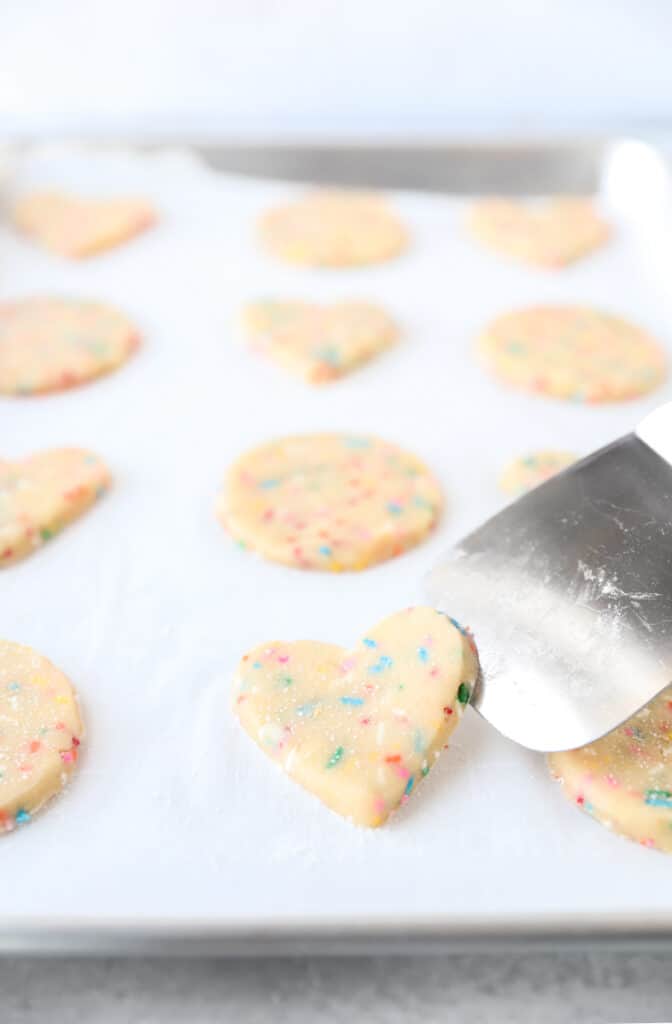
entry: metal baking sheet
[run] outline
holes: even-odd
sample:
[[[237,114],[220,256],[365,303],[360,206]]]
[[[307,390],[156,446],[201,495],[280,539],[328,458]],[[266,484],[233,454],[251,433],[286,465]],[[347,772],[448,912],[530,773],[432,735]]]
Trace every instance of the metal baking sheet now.
[[[672,310],[667,282],[672,218],[661,156],[642,143],[602,143],[573,147],[297,151],[221,149],[192,152],[52,147],[23,151],[7,190],[58,184],[91,193],[136,192],[152,196],[163,214],[158,229],[114,252],[80,265],[61,262],[18,238],[7,225],[0,230],[0,298],[47,290],[115,302],[139,323],[145,342],[132,362],[103,381],[62,395],[0,402],[0,433],[4,458],[64,443],[92,447],[109,461],[117,486],[96,509],[28,561],[3,572],[0,587],[1,633],[49,655],[78,685],[89,730],[81,771],[67,794],[34,822],[0,842],[0,948],[6,951],[222,952],[233,953],[460,947],[506,942],[667,942],[672,935],[670,860],[614,837],[569,806],[548,777],[541,757],[510,744],[471,712],[420,792],[384,829],[367,833],[337,818],[277,770],[240,731],[229,709],[230,676],[242,651],[266,639],[311,637],[347,645],[379,617],[422,599],[422,578],[443,550],[502,504],[495,480],[505,460],[536,446],[589,450],[624,432],[669,395],[669,389],[622,406],[584,407],[508,392],[480,371],[472,356],[473,335],[496,312],[535,301],[585,302],[624,314],[656,333],[672,352]],[[418,452],[440,476],[448,504],[437,534],[410,554],[359,574],[300,573],[262,562],[227,541],[212,511],[220,481],[231,458],[260,441],[287,433],[326,429],[373,431]],[[279,266],[257,248],[252,227],[258,212],[301,186],[243,175],[263,171],[266,177],[397,186],[390,199],[413,232],[410,252],[392,264],[333,273]],[[241,301],[260,295],[370,298],[387,305],[404,329],[396,350],[331,387],[314,391],[243,350],[233,328]],[[556,275],[515,266],[480,249],[462,230],[465,192],[543,192],[599,190],[617,229],[611,246]]]

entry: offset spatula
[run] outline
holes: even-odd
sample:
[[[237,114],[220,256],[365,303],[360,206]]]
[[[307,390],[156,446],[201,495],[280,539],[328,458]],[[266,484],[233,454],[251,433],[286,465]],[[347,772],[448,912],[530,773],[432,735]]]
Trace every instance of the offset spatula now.
[[[462,541],[432,572],[427,582],[429,600],[472,628],[480,655],[481,675],[472,700],[477,710],[502,733],[528,748],[545,751],[570,749],[590,743],[622,723],[672,681],[672,406],[669,402],[645,418],[636,431],[585,458],[510,505]]]

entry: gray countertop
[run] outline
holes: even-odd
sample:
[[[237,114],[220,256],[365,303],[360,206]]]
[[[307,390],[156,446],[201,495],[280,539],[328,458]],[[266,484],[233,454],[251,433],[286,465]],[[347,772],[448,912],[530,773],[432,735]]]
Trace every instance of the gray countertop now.
[[[378,1022],[446,1022],[538,1024],[669,1021],[672,1016],[672,954],[583,953],[472,956],[328,959],[256,960],[39,960],[24,958],[0,960],[0,1019],[3,1024],[35,1024],[53,1020],[61,1024],[212,1024],[230,1020],[252,1024]]]

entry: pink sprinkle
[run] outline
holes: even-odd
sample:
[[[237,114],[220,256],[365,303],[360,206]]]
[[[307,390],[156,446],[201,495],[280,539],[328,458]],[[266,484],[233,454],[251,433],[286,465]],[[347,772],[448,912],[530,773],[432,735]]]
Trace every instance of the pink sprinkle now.
[[[612,774],[608,773],[605,777],[606,781],[611,787],[615,788],[619,788],[620,784],[617,778]]]
[[[385,800],[381,797],[376,797],[374,800],[374,809],[379,813],[384,813],[386,809]]]
[[[347,658],[342,661],[340,667],[342,671],[346,672],[350,670],[355,666],[356,662],[356,658]]]
[[[74,760],[72,752],[68,750],[64,750],[66,751],[61,751],[60,755],[63,762],[71,762]]]
[[[439,674],[439,670],[437,666],[434,666],[430,671],[430,673],[429,673],[431,677],[435,677]]]
[[[394,771],[400,778],[407,779],[410,777],[410,772],[402,765],[396,765]]]
[[[286,663],[289,661],[289,657],[291,657],[287,654],[281,655],[279,654],[277,657],[277,661],[281,663]]]

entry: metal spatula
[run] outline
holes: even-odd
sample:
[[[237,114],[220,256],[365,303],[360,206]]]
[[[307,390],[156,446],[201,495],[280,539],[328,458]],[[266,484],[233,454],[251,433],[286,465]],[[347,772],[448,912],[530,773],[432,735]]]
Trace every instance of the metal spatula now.
[[[635,432],[590,455],[513,503],[464,539],[430,575],[426,584],[430,601],[472,628],[479,652],[482,672],[472,701],[479,712],[502,733],[528,748],[546,751],[570,749],[590,743],[623,722],[672,681],[672,403],[668,403],[646,417]]]

